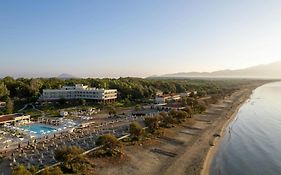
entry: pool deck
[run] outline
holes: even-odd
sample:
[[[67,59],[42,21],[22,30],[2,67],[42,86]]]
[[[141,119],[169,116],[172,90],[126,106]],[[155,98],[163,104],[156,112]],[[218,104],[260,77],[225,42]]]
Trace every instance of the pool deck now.
[[[11,133],[7,132],[8,134],[4,136],[3,140],[0,144],[0,152],[7,152],[11,150],[17,149],[19,145],[26,145],[31,142],[35,139],[38,141],[46,137],[50,137],[58,134],[71,131],[79,126],[79,124],[70,120],[65,120],[62,125],[57,126],[40,123],[35,122],[20,126],[19,127],[11,126],[5,128],[14,131],[18,131],[18,132],[23,134],[22,138],[17,137]],[[34,131],[22,128],[30,125],[38,125],[53,129],[53,131],[49,132],[40,132],[36,133]],[[4,143],[3,142],[6,140],[11,140],[10,142]]]

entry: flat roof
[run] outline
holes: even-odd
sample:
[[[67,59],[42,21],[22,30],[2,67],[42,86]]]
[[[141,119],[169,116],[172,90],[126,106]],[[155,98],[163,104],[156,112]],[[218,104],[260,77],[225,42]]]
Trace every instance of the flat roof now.
[[[14,120],[14,117],[9,115],[3,115],[5,116],[0,116],[0,123]]]

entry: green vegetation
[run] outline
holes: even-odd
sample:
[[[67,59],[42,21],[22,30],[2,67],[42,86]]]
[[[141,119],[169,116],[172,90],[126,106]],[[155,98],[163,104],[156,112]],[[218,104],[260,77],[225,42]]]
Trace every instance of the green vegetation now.
[[[177,124],[180,124],[189,119],[190,121],[191,117],[187,112],[180,110],[172,110],[167,113],[166,112],[162,112],[158,115],[153,117],[147,117],[144,122],[146,126],[147,127],[148,127],[147,131],[150,133],[155,134],[157,134],[159,129],[162,127],[167,128],[169,128]]]
[[[63,175],[63,171],[58,167],[55,167],[50,169],[48,168],[45,169],[45,170],[40,173],[40,175]]]
[[[143,128],[142,127],[139,123],[135,122],[134,122],[130,124],[130,131],[129,129],[131,140],[133,141],[137,141],[141,140],[144,134]]]
[[[55,151],[55,159],[63,163],[61,165],[61,170],[64,172],[62,173],[88,175],[93,174],[93,166],[89,160],[83,155],[80,154],[84,151],[83,150],[77,147],[73,146],[74,147],[64,147]],[[59,172],[59,170],[55,170],[57,171],[58,174]]]
[[[14,105],[12,100],[9,98],[7,99],[6,108],[6,113],[8,114],[12,114],[14,109]]]
[[[35,166],[31,166],[29,170],[31,173],[31,174],[35,174],[38,170]]]
[[[116,115],[117,113],[116,109],[114,107],[110,107],[109,112],[108,111],[109,115]]]
[[[26,169],[23,165],[19,165],[19,166],[13,169],[12,174],[13,175],[32,175],[32,173]]]
[[[55,158],[57,161],[64,162],[70,159],[71,159],[72,156],[76,156],[82,153],[83,151],[83,150],[75,146],[71,147],[64,147],[60,149],[55,150]]]
[[[123,146],[121,142],[118,140],[117,139],[114,135],[110,134],[106,134],[101,136],[97,139],[96,144],[98,146],[103,146],[97,153],[96,155],[99,156],[107,156],[114,157],[123,155],[121,150]]]
[[[5,84],[3,83],[4,82],[0,83],[0,100],[3,99],[5,100],[10,94],[10,93]]]
[[[151,133],[156,133],[156,132],[160,127],[160,121],[161,117],[159,116],[155,116],[153,117],[149,117],[145,118],[145,121],[144,122],[147,127],[148,127],[148,131]]]
[[[219,94],[223,96],[230,93],[239,88],[240,85],[247,84],[252,80],[199,80],[177,79],[153,79],[131,78],[107,79],[109,78],[101,79],[94,79],[90,78],[86,79],[75,79],[63,80],[55,78],[51,78],[47,79],[43,78],[30,79],[22,78],[15,79],[11,77],[6,77],[0,80],[0,100],[5,101],[10,97],[15,106],[15,111],[23,107],[24,104],[31,102],[35,102],[38,98],[43,89],[48,89],[59,88],[65,85],[72,85],[80,83],[94,87],[101,88],[111,88],[118,89],[118,102],[116,103],[116,107],[121,106],[132,106],[140,103],[144,103],[148,102],[148,99],[155,97],[156,92],[161,91],[164,93],[179,93],[189,91],[197,91],[197,95],[192,92],[191,97],[200,97],[208,95],[214,96]],[[89,101],[84,100],[68,102],[64,99],[61,99],[55,108],[64,107],[70,107],[76,105],[86,106]]]

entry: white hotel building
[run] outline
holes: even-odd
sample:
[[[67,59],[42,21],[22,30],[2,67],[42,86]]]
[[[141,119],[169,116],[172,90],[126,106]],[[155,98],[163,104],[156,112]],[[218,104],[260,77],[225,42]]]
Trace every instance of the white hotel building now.
[[[105,89],[91,88],[82,84],[77,84],[74,86],[64,86],[60,89],[44,89],[42,94],[39,98],[39,100],[43,101],[47,101],[63,99],[71,100],[72,99],[84,99],[95,100],[99,102],[114,102],[117,97],[117,90],[115,89]]]

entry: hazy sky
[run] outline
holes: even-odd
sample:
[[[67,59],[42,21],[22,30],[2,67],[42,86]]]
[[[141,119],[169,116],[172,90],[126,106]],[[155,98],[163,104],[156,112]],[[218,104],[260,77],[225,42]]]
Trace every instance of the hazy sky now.
[[[178,72],[199,71],[210,71],[222,69],[236,69],[258,64],[274,62],[281,59],[281,0],[275,0],[138,0],[14,0],[1,0],[0,5],[0,77],[5,75],[20,76],[56,76],[62,72],[84,77],[98,77],[145,76]]]

